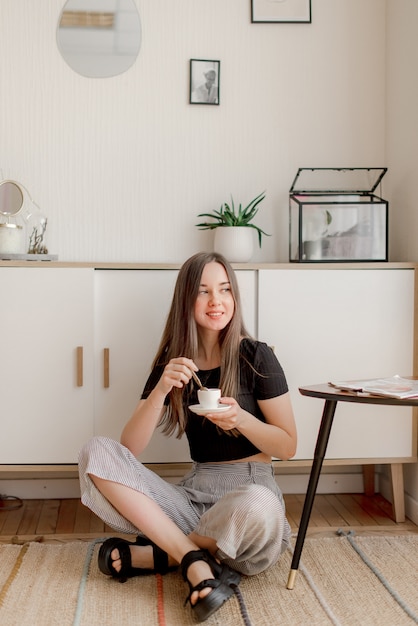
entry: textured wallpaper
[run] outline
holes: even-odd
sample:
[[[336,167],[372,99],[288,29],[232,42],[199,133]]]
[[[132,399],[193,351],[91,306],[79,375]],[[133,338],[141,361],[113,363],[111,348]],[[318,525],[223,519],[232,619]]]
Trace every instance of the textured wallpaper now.
[[[298,167],[384,166],[385,10],[381,0],[323,0],[313,3],[312,24],[250,24],[250,0],[135,0],[142,23],[142,42],[139,57],[128,71],[117,77],[101,79],[86,78],[75,73],[61,57],[56,44],[56,27],[65,0],[0,0],[0,168],[4,177],[22,181],[49,219],[46,240],[50,252],[67,261],[180,262],[199,249],[211,249],[213,232],[196,230],[197,213],[214,210],[233,195],[235,201],[246,203],[263,190],[267,191],[256,223],[273,236],[264,239],[261,251],[256,247],[253,261],[288,261],[288,191]],[[189,105],[189,62],[191,58],[220,60],[220,106]]]

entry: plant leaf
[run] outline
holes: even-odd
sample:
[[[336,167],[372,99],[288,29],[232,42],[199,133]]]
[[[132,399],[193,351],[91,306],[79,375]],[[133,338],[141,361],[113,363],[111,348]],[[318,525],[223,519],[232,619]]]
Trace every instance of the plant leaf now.
[[[259,245],[261,248],[261,243],[262,235],[271,236],[253,224],[251,222],[259,210],[259,205],[265,197],[265,190],[249,202],[249,203],[244,209],[241,203],[236,208],[232,194],[230,205],[226,202],[222,204],[219,210],[215,210],[211,213],[202,213],[197,216],[204,217],[214,220],[209,222],[202,222],[196,225],[200,230],[213,229],[222,226],[246,226],[257,229]]]

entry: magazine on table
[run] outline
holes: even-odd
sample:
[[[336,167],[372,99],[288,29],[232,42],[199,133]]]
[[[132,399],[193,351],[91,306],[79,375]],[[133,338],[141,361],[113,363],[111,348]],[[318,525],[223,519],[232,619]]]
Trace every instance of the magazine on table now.
[[[396,374],[395,376],[387,378],[382,378],[366,380],[340,381],[336,381],[328,382],[331,386],[341,390],[365,393],[402,399],[418,397],[418,380],[414,380],[403,378]]]

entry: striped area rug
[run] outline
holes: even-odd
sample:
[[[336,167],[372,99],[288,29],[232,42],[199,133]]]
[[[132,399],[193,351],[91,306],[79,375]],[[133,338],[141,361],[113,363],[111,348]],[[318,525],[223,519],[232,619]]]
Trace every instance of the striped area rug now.
[[[287,590],[286,585],[291,559],[291,550],[283,556],[281,562],[263,574],[242,580],[238,592],[218,612],[205,622],[208,626],[336,625],[351,626],[399,626],[418,623],[418,535],[357,537],[351,534],[333,537],[306,539],[301,565],[293,591]],[[177,572],[163,576],[158,575],[131,579],[121,584],[102,575],[97,569],[97,552],[100,544],[98,540],[92,543],[80,542],[57,544],[35,543],[0,546],[0,625],[5,626],[133,626],[187,626],[195,623],[189,606],[183,606],[188,587]]]

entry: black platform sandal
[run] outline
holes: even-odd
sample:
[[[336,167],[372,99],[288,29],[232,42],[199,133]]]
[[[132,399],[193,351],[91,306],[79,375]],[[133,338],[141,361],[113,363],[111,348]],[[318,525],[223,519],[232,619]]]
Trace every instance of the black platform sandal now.
[[[155,544],[145,537],[138,536],[135,542],[130,542],[121,538],[109,538],[101,545],[98,556],[98,565],[101,572],[116,579],[120,582],[125,582],[129,578],[136,576],[152,575],[157,573],[164,574],[177,569],[177,566],[168,566],[168,555]],[[151,545],[153,550],[154,565],[154,569],[140,568],[132,567],[132,563],[130,546],[139,546],[147,546]],[[119,572],[114,568],[111,554],[114,549],[118,549],[122,565]]]
[[[182,574],[184,579],[189,585],[190,591],[185,603],[189,602],[194,613],[197,622],[201,622],[205,621],[223,605],[234,593],[234,587],[238,586],[241,577],[239,573],[234,571],[226,565],[218,563],[207,550],[197,550],[188,552],[182,559],[181,564]],[[193,587],[187,577],[187,572],[190,565],[197,561],[205,561],[210,567],[215,578],[202,580],[198,585]],[[196,591],[200,591],[211,586],[212,590],[206,597],[197,599],[195,604],[191,604],[191,595]]]

